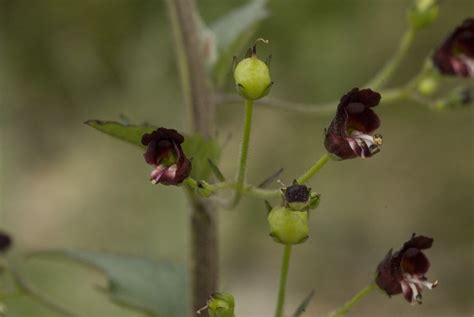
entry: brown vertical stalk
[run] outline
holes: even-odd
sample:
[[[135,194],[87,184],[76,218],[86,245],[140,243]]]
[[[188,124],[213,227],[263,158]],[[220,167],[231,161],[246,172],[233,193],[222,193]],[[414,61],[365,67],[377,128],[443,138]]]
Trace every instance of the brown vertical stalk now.
[[[178,62],[182,79],[184,98],[190,109],[192,131],[197,132],[204,136],[209,137],[213,136],[213,130],[215,111],[208,75],[206,71],[202,45],[200,39],[197,21],[197,10],[194,0],[168,0],[171,20],[175,34]],[[213,207],[207,202],[202,200],[191,192],[189,192],[191,207],[191,270],[192,292],[192,316],[196,316],[196,311],[206,304],[207,299],[217,288],[218,266],[218,248],[216,222]],[[208,316],[204,311],[200,316]]]

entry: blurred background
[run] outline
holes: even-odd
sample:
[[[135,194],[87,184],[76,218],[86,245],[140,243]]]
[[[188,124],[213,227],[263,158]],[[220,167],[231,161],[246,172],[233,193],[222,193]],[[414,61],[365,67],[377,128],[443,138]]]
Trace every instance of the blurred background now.
[[[78,248],[184,261],[189,255],[187,202],[183,193],[175,188],[149,185],[149,167],[143,161],[141,150],[102,134],[82,124],[87,119],[118,119],[121,114],[138,123],[145,121],[184,131],[186,121],[166,9],[162,1],[140,0],[69,1],[65,0],[0,0],[1,157],[0,227],[14,234],[15,247],[9,256],[39,289],[83,316],[132,317],[140,314],[112,305],[102,293],[91,291],[94,285],[104,284],[104,277],[77,265],[37,259],[19,260],[31,251],[54,248]],[[339,306],[368,283],[379,261],[391,247],[397,249],[414,232],[434,237],[434,247],[426,252],[433,265],[427,277],[441,281],[435,291],[425,291],[424,305],[411,306],[399,296],[389,299],[381,292],[372,293],[353,309],[351,316],[473,316],[474,167],[473,108],[442,112],[430,111],[418,105],[406,102],[377,108],[382,121],[383,151],[371,159],[329,163],[309,184],[322,195],[322,205],[312,214],[310,240],[294,249],[289,276],[287,311],[291,312],[313,288],[317,292],[305,316],[319,316]],[[270,95],[296,101],[315,102],[338,99],[344,92],[369,80],[393,53],[406,26],[405,14],[412,0],[313,0],[285,1],[277,0],[269,2],[270,17],[262,22],[256,36],[271,40],[269,45],[260,45],[262,56],[273,53],[272,78],[275,83]],[[219,212],[220,236],[221,289],[235,294],[238,316],[260,317],[274,314],[282,247],[269,238],[263,202],[247,197],[237,210]],[[256,184],[283,166],[282,181],[288,183],[323,154],[323,130],[331,120],[331,115],[304,115],[256,107],[254,115],[254,132],[251,140],[248,181]],[[403,84],[416,73],[425,57],[453,28],[474,11],[473,0],[440,1],[440,16],[434,25],[420,32],[405,62],[390,84]],[[243,107],[229,105],[218,108],[218,134],[232,136],[223,153],[221,168],[229,176],[236,171]],[[26,297],[6,301],[11,317],[42,317],[57,316]],[[209,22],[245,2],[204,0],[198,1],[204,20]],[[230,82],[227,91],[235,92]],[[459,81],[447,80],[451,86]]]

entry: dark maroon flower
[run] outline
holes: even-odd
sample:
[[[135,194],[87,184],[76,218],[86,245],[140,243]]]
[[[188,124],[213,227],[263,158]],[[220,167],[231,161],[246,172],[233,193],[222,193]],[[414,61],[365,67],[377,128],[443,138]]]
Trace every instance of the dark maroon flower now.
[[[7,251],[11,245],[12,244],[12,240],[10,236],[9,235],[5,233],[0,231],[0,253],[3,253]]]
[[[161,183],[165,185],[176,185],[181,183],[189,176],[191,169],[191,162],[187,159],[180,145],[184,142],[184,137],[175,130],[173,129],[159,128],[150,134],[144,134],[142,138],[142,144],[148,147],[144,155],[145,161],[149,164],[155,167],[150,176],[150,179],[153,184]]]
[[[407,301],[411,303],[415,302],[422,303],[422,297],[421,293],[423,285],[431,290],[438,285],[437,281],[433,282],[429,282],[425,276],[430,266],[430,262],[421,250],[428,249],[432,247],[433,239],[425,236],[417,236],[413,234],[410,240],[404,243],[403,247],[398,251],[392,254],[392,248],[388,253],[381,263],[377,267],[376,284],[390,296],[402,293]]]
[[[436,50],[433,56],[433,62],[442,74],[464,77],[469,77],[474,75],[474,18],[467,18],[463,23],[463,24],[456,28],[452,34],[450,34],[443,44]]]
[[[381,135],[373,134],[376,129],[380,126],[380,119],[372,109],[379,104],[381,98],[380,94],[369,89],[362,89],[354,88],[341,98],[335,117],[326,131],[325,146],[328,152],[337,159],[341,160],[359,157],[363,158],[370,157],[379,152],[382,144],[382,139]]]

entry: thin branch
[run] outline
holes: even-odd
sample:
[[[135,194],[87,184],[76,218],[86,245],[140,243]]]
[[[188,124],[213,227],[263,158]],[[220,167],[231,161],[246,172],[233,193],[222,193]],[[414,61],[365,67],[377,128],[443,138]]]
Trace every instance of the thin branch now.
[[[283,99],[266,97],[254,103],[259,107],[264,107],[266,108],[293,112],[298,113],[318,115],[326,115],[334,113],[338,104],[338,101],[334,101],[325,103],[303,103],[284,100]],[[397,88],[380,91],[382,96],[381,105],[386,105],[400,100],[406,96],[404,87]],[[215,102],[220,105],[231,104],[241,104],[241,97],[233,94],[222,94],[214,98]]]

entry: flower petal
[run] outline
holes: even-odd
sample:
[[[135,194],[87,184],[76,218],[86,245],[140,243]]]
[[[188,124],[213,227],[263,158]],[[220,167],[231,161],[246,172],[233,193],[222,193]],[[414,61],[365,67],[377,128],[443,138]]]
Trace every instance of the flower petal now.
[[[394,266],[394,263],[397,262],[392,254],[392,249],[391,249],[377,267],[377,271],[376,284],[389,295],[394,295],[402,293],[402,288],[400,282],[401,274],[397,270],[396,266]]]
[[[450,34],[439,48],[435,52],[432,58],[434,64],[442,74],[464,77],[474,76],[474,72],[472,64],[474,64],[474,18],[468,18]]]
[[[428,270],[430,266],[430,263],[426,256],[419,249],[415,248],[408,248],[403,254],[401,262],[401,266],[404,273],[408,273],[412,275],[423,276]]]

